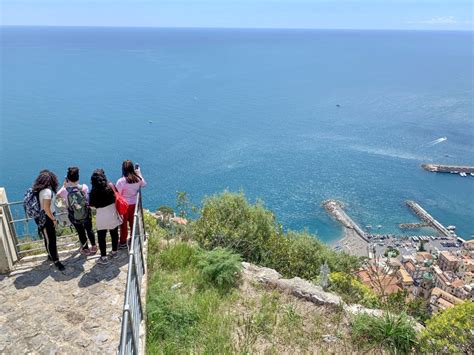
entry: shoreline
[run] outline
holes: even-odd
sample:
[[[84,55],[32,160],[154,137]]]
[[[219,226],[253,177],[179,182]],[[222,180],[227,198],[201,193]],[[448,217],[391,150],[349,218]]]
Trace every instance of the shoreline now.
[[[346,227],[344,228],[341,238],[331,243],[331,247],[337,251],[343,251],[351,255],[362,257],[364,256],[367,257],[368,255],[367,246],[368,248],[368,243],[361,238],[354,230]]]

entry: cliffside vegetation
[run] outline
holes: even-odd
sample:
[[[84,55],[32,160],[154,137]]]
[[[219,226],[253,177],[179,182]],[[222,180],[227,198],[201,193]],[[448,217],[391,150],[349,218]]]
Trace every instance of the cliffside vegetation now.
[[[284,232],[272,213],[260,202],[251,205],[242,193],[223,192],[205,200],[198,214],[196,219],[183,226],[160,222],[148,215],[146,221],[150,237],[148,255],[147,350],[150,354],[161,353],[173,354],[184,353],[336,352],[343,353],[358,351],[378,353],[383,350],[395,353],[406,353],[417,350],[442,351],[450,349],[445,343],[440,343],[444,336],[435,317],[428,326],[440,340],[436,342],[428,330],[419,337],[414,330],[414,321],[406,315],[410,314],[419,320],[426,320],[427,314],[417,301],[405,302],[405,294],[395,294],[383,300],[369,288],[356,279],[351,273],[362,262],[359,258],[336,252],[307,232]],[[386,309],[384,318],[367,315],[348,316],[343,310],[320,306],[262,287],[241,273],[241,260],[272,268],[289,278],[297,276],[317,283],[321,282],[321,266],[326,262],[331,272],[326,290],[340,294],[346,303],[358,303],[369,307]],[[180,216],[186,216],[191,207],[184,193],[180,193],[178,201]],[[473,336],[465,333],[457,338],[456,349],[463,349]],[[462,317],[457,322],[463,326],[473,322]],[[162,211],[171,211],[162,207]],[[467,313],[472,315],[472,308]]]

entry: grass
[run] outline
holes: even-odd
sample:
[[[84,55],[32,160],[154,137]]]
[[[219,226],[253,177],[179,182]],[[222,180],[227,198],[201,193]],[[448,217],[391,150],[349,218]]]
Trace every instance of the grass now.
[[[217,353],[228,353],[232,351],[232,321],[232,316],[225,312],[235,296],[235,292],[224,294],[216,287],[209,286],[205,288],[199,286],[204,284],[208,285],[196,265],[195,258],[199,252],[197,248],[183,243],[179,243],[164,249],[154,261],[160,265],[159,269],[155,267],[155,271],[149,280],[147,311],[147,351],[151,354],[161,353],[168,354],[177,354],[194,352]]]
[[[352,338],[355,344],[359,345],[361,349],[371,349],[375,347],[381,347],[391,352],[406,354],[411,353],[417,344],[417,336],[412,323],[404,313],[397,315],[387,313],[380,317],[373,316],[366,314],[360,314],[353,317],[352,324]]]
[[[244,278],[232,279],[224,288],[214,276],[224,268],[226,276],[239,274],[239,270],[234,269],[236,263],[240,264],[239,258],[224,249],[205,251],[191,243],[167,241],[165,231],[156,229],[149,240],[148,262],[147,337],[147,354],[183,354],[196,353],[219,354],[276,353],[292,351],[301,352],[315,352],[321,349],[329,351],[336,349],[341,352],[352,351],[349,334],[342,309],[334,311],[295,298],[276,291],[270,291]],[[323,342],[323,335],[331,334],[338,339],[338,345]],[[211,265],[211,271],[207,270]]]

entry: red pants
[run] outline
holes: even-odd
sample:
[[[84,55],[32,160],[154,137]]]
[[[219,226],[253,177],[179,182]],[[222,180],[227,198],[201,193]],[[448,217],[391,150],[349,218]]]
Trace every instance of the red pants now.
[[[130,228],[130,235],[132,234],[133,228],[133,223],[135,207],[136,206],[134,203],[133,205],[129,205],[126,214],[122,216],[123,220],[123,222],[121,226],[120,227],[120,244],[124,244],[127,243],[128,229],[128,225]]]

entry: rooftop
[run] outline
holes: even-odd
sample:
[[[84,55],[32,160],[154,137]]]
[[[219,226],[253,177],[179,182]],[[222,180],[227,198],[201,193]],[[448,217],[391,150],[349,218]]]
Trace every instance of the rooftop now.
[[[399,272],[401,279],[403,283],[413,283],[413,279],[412,278],[408,273],[403,267],[401,267],[398,272]]]
[[[436,297],[441,298],[447,301],[453,305],[456,304],[463,303],[463,300],[460,299],[448,293],[437,287],[434,287],[431,293],[431,297]]]
[[[450,262],[455,262],[459,261],[459,258],[456,256],[447,251],[443,251],[439,254],[448,260]]]

